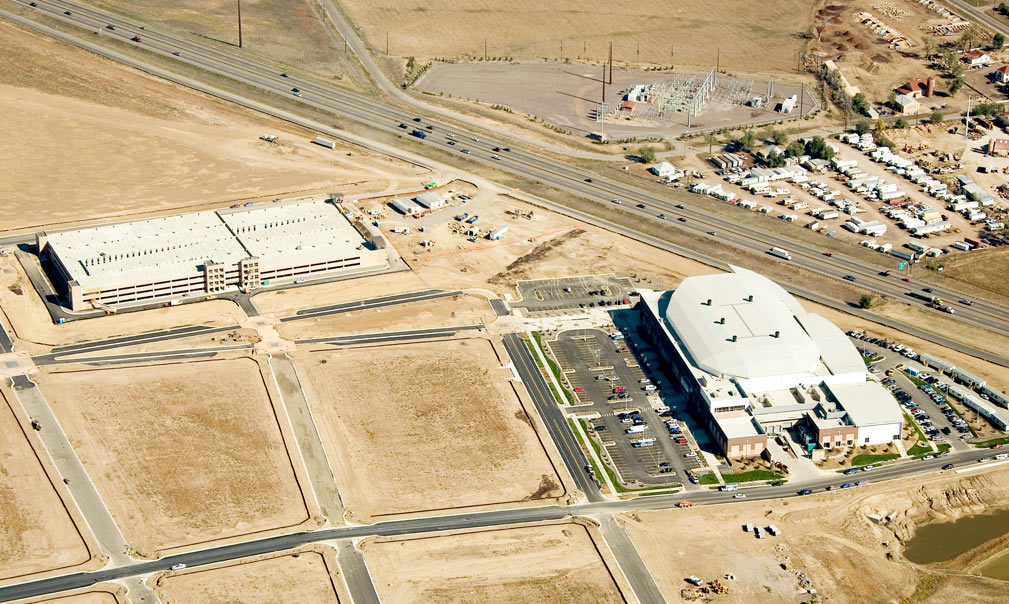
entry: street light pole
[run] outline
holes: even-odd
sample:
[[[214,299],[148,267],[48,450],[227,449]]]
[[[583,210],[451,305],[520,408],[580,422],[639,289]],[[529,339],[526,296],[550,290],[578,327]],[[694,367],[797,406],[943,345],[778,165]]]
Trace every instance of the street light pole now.
[[[241,0],[237,0],[237,6],[238,28],[239,48],[242,48],[243,44],[242,32],[241,13]]]

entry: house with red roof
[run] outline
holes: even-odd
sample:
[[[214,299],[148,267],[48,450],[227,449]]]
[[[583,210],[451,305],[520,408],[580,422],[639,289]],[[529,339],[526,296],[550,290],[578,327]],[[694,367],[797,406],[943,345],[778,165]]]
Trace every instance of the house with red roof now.
[[[991,57],[987,53],[977,50],[966,52],[964,57],[968,64],[972,67],[987,65],[991,64]]]
[[[934,91],[934,81],[931,77],[926,79],[914,79],[910,81],[896,90],[897,94],[902,94],[912,98],[931,97]]]

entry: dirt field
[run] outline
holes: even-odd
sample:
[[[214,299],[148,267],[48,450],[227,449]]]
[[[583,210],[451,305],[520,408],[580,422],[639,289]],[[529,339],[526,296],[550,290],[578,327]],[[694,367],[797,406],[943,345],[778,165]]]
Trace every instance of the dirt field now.
[[[440,299],[334,315],[292,322],[282,323],[277,329],[283,338],[296,339],[348,334],[398,331],[444,327],[478,325],[491,322],[496,318],[486,299],[466,295],[448,299]]]
[[[254,296],[253,302],[260,312],[274,314],[279,317],[289,315],[300,309],[425,289],[428,287],[414,271],[409,271],[366,277],[345,281],[341,281],[261,293]]]
[[[213,567],[205,570],[190,570],[158,577],[155,588],[163,604],[214,603],[273,604],[277,602],[303,602],[315,604],[338,604],[349,600],[339,598],[337,585],[343,584],[338,575],[335,552],[331,548],[319,546],[316,551],[300,552],[296,555],[276,555],[244,563]]]
[[[476,604],[488,602],[572,604],[590,602],[599,604],[625,602],[620,589],[611,577],[609,563],[601,558],[586,527],[579,524],[556,524],[449,535],[380,540],[363,543],[362,548],[381,600],[401,604]]]
[[[304,523],[309,514],[257,362],[246,359],[228,360],[39,374],[38,381],[52,408],[136,555],[148,556],[169,549]]]
[[[1004,277],[1006,268],[1009,264],[1009,249],[996,249],[972,251],[966,254],[960,254],[944,263],[944,275],[948,278],[956,279],[977,287],[989,290],[1001,296],[1009,296],[1009,282]]]
[[[350,0],[340,3],[374,48],[383,50],[389,33],[389,54],[402,57],[482,58],[486,56],[539,60],[543,58],[605,60],[609,41],[613,43],[615,63],[624,64],[695,66],[708,69],[716,63],[717,40],[722,40],[720,61],[724,70],[748,72],[795,71],[796,55],[803,45],[801,34],[809,30],[813,1],[763,3],[760,11],[753,11],[750,4],[742,0],[723,1],[715,12],[708,3],[697,1],[648,0],[630,5],[560,0],[546,4],[529,0],[519,0],[505,5],[487,0],[466,0],[462,2],[435,0],[419,5],[408,0],[383,0],[378,2]]]
[[[929,521],[943,521],[1004,506],[1004,490],[1009,484],[1009,471],[965,476],[935,474],[873,486],[778,502],[760,502],[635,514],[624,519],[628,532],[669,602],[682,602],[681,590],[691,587],[683,579],[693,574],[707,581],[718,579],[730,587],[730,594],[711,596],[711,603],[773,603],[801,601],[799,572],[805,575],[826,603],[902,602],[939,603],[993,603],[1005,601],[1005,582],[934,572],[928,568],[910,564],[901,556],[901,542],[913,534],[915,525]],[[784,535],[760,540],[741,529],[746,522],[765,527],[773,523]],[[866,514],[895,514],[895,519],[886,525],[873,525]],[[725,580],[725,573],[735,574],[736,580]],[[963,568],[967,557],[951,569]]]
[[[0,67],[0,111],[9,116],[5,123],[8,140],[19,142],[4,146],[0,159],[6,167],[0,193],[7,201],[0,210],[0,231],[65,226],[86,219],[123,219],[184,208],[230,205],[234,200],[286,196],[317,191],[373,191],[419,185],[423,179],[420,169],[339,144],[335,152],[310,143],[315,134],[126,68],[58,42],[0,23],[0,51],[7,59]],[[280,136],[280,145],[260,141],[258,136],[268,133]],[[31,93],[33,112],[22,111],[27,88]]]
[[[315,75],[329,81],[336,81],[342,85],[358,88],[367,86],[367,81],[352,52],[344,52],[344,41],[329,23],[321,6],[310,0],[296,0],[284,2],[246,0],[242,5],[242,55],[263,59],[269,63],[283,65],[296,72]],[[235,3],[224,0],[205,1],[187,0],[168,4],[154,0],[91,0],[86,3],[101,9],[135,18],[139,23],[154,24],[187,38],[232,52],[237,50],[238,37],[236,20]]]
[[[25,601],[29,604],[121,604],[126,601],[125,593],[117,594],[110,591],[99,591],[89,591],[61,597],[31,600]],[[122,592],[125,592],[125,588],[121,588]]]
[[[0,391],[0,512],[0,583],[17,578],[18,582],[33,574],[58,569],[68,572],[71,568],[88,562],[92,556],[87,544],[72,519],[69,512],[29,441],[24,428],[14,414],[11,406],[20,404]]]
[[[370,347],[309,353],[301,349],[294,358],[348,511],[359,521],[398,514],[525,501],[551,502],[565,494],[560,479],[507,378],[511,373],[497,369],[503,362],[488,340],[470,339]]]

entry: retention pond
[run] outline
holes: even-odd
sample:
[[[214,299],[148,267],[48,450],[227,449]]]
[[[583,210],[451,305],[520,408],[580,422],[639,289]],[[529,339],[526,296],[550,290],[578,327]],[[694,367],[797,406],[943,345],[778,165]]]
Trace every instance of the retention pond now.
[[[993,513],[964,517],[955,521],[925,525],[919,528],[913,538],[907,542],[904,552],[905,557],[913,563],[926,564],[948,561],[991,540],[999,538],[1009,533],[1009,509]],[[1009,580],[1009,555],[1005,552],[982,567],[981,574],[994,578]]]

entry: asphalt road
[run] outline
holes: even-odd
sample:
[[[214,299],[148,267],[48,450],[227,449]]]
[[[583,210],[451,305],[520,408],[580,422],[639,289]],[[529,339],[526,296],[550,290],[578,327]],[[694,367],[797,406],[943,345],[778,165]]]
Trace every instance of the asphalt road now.
[[[603,501],[604,499],[595,483],[588,476],[584,469],[588,462],[555,399],[524,342],[517,334],[505,334],[503,340],[506,350],[549,433],[578,489],[585,494],[590,501]]]
[[[427,131],[428,137],[415,141],[451,152],[464,146],[471,151],[467,158],[525,178],[540,182],[591,200],[657,219],[656,213],[665,213],[672,227],[704,235],[713,231],[721,242],[752,252],[763,253],[772,247],[782,247],[791,251],[793,264],[836,279],[851,274],[858,279],[857,285],[866,290],[903,299],[907,293],[921,287],[917,282],[906,283],[893,277],[887,279],[879,277],[876,269],[841,254],[825,257],[816,247],[762,231],[686,206],[678,209],[673,200],[626,184],[598,176],[549,157],[519,149],[503,150],[505,143],[475,136],[463,129],[434,122],[366,97],[308,80],[283,76],[275,69],[248,59],[149,29],[143,29],[124,18],[62,0],[38,0],[38,9],[55,18],[113,37],[128,41],[135,35],[140,35],[144,49],[170,57],[177,52],[176,59],[281,95],[291,95],[294,87],[303,95],[299,101],[406,137],[415,128]],[[978,301],[972,308],[965,307],[952,318],[1009,335],[1009,312],[1003,307]],[[938,296],[949,299],[960,299],[961,295],[951,290],[933,287]],[[454,147],[446,145],[450,140],[465,143]],[[609,204],[612,199],[622,199],[622,205]],[[105,30],[106,24],[115,24],[116,30]],[[682,223],[674,220],[682,216],[688,220]]]
[[[291,549],[307,543],[370,536],[392,536],[510,525],[532,522],[558,520],[579,515],[597,515],[636,511],[664,510],[673,507],[684,495],[646,497],[627,501],[597,501],[582,505],[538,507],[393,521],[370,525],[357,525],[284,535],[169,556],[156,561],[134,563],[87,573],[78,573],[7,586],[0,588],[0,602],[33,597],[89,586],[99,582],[146,574],[167,569],[178,562],[191,567],[210,564]],[[829,484],[836,485],[861,479],[870,483],[881,482],[895,478],[937,472],[945,463],[952,463],[959,467],[977,467],[976,460],[990,455],[992,451],[977,449],[941,458],[888,465],[854,476],[828,477],[802,485],[744,488],[748,500],[770,500],[797,496],[797,489],[805,487],[820,491]],[[736,502],[730,493],[706,491],[690,494],[693,505],[730,504]]]
[[[348,539],[339,542],[337,560],[354,604],[381,604],[362,553],[354,545],[353,541]]]
[[[666,602],[647,567],[641,558],[625,530],[613,516],[607,516],[600,520],[600,532],[617,561],[640,604],[665,604]]]

